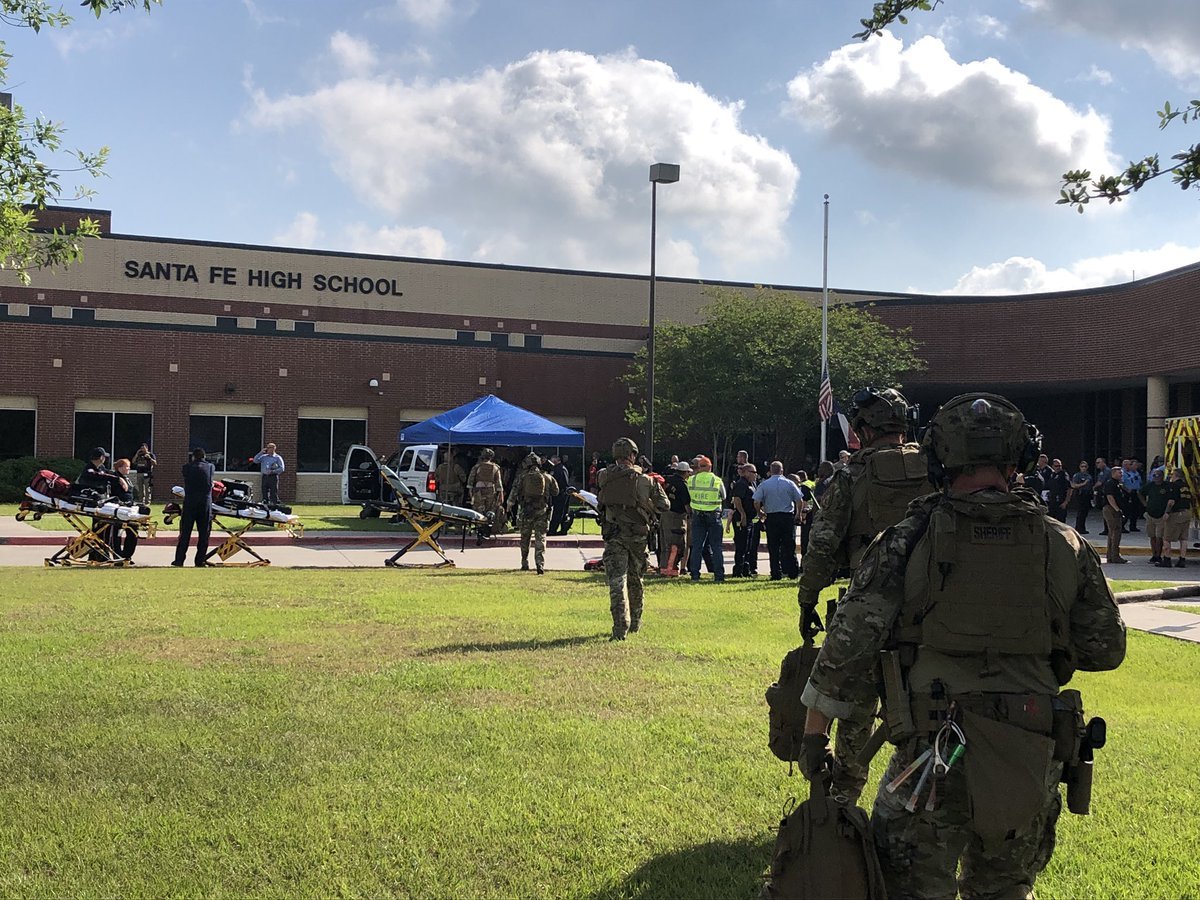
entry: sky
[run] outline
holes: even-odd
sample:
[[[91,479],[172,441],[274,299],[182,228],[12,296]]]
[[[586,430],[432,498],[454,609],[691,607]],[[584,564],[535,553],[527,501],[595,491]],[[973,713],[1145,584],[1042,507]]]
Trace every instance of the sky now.
[[[652,163],[680,164],[680,182],[657,188],[658,275],[818,288],[823,283],[824,195],[829,194],[828,282],[832,290],[972,294],[1028,293],[1121,283],[1200,261],[1200,192],[1182,191],[1165,177],[1120,204],[1091,203],[1083,215],[1056,203],[1063,171],[1080,167],[1108,175],[1152,152],[1168,157],[1200,139],[1200,126],[1176,123],[1160,131],[1156,110],[1200,96],[1200,23],[1191,0],[950,0],[865,43],[851,37],[872,5],[866,0],[658,0],[167,0],[149,14],[131,9],[98,20],[68,1],[77,21],[66,30],[0,28],[10,59],[6,88],[28,113],[63,123],[68,147],[112,150],[90,205],[112,211],[114,233],[632,274],[649,272]]]

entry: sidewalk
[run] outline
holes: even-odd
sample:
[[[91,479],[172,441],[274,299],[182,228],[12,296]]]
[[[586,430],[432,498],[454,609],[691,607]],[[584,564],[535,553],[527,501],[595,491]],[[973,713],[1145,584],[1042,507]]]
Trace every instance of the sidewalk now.
[[[264,529],[248,531],[249,543],[276,568],[375,568],[383,579],[395,573],[383,564],[411,537],[411,533],[316,531],[299,540],[290,539],[284,532]],[[1200,602],[1187,599],[1158,599],[1162,592],[1134,592],[1122,596],[1122,614],[1129,628],[1200,643]],[[6,516],[0,519],[0,566],[42,566],[45,559],[65,544],[73,532],[48,532]],[[1122,552],[1131,561],[1124,565],[1104,563],[1104,573],[1110,578],[1138,581],[1164,581],[1187,587],[1200,586],[1200,553],[1193,555],[1192,564],[1182,569],[1162,569],[1149,565],[1149,543],[1143,532],[1123,535]],[[460,534],[450,534],[441,543],[446,555],[461,569],[516,570],[520,564],[519,535],[507,534],[478,545],[469,535],[464,549]],[[545,560],[548,571],[580,571],[587,560],[601,556],[603,543],[598,534],[548,538]],[[174,558],[175,533],[165,531],[161,536],[140,542],[135,557],[135,568],[167,567]],[[431,565],[439,561],[433,551],[423,547],[411,551],[403,560],[420,565]],[[1166,609],[1164,605],[1196,605],[1196,614]],[[760,554],[759,572],[770,571],[765,551]],[[725,542],[727,568],[732,562],[732,542]],[[781,590],[789,588],[794,597],[794,581],[780,583]],[[246,554],[237,554],[230,562],[250,561]],[[195,552],[189,549],[189,566]],[[213,547],[220,541],[214,533]],[[1095,547],[1097,536],[1089,535]]]

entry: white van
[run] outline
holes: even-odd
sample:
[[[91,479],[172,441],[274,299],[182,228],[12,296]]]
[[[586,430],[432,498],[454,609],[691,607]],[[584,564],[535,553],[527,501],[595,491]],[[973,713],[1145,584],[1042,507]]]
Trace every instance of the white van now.
[[[372,516],[371,503],[395,501],[394,494],[380,476],[379,458],[368,446],[355,444],[351,446],[347,453],[342,475],[342,503],[347,504],[364,504],[363,518]],[[419,444],[403,447],[386,460],[385,464],[399,475],[400,479],[422,497],[436,500],[437,483],[435,474],[439,461],[438,445],[432,444]],[[376,508],[372,514],[379,515]]]

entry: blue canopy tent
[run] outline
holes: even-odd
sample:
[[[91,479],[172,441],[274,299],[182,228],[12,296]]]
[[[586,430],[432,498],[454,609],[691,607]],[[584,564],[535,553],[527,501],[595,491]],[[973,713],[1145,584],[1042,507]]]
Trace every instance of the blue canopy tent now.
[[[584,444],[584,434],[560,425],[492,395],[487,395],[422,422],[402,429],[399,436],[401,443],[437,443],[477,445],[582,448]]]

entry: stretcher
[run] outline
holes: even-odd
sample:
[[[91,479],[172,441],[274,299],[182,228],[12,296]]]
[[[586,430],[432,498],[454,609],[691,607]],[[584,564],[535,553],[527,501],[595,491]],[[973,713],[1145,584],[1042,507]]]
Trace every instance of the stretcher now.
[[[385,565],[395,567],[454,567],[454,562],[447,557],[436,537],[437,533],[449,523],[464,526],[464,541],[466,530],[473,529],[482,534],[491,530],[494,516],[471,509],[424,498],[403,481],[389,466],[381,465],[379,474],[395,492],[396,501],[372,501],[369,505],[383,512],[389,512],[411,525],[416,532],[416,536],[385,561]],[[398,561],[411,550],[421,545],[427,546],[439,556],[441,561],[428,566],[422,564],[402,563]]]
[[[263,557],[248,542],[246,534],[257,525],[286,531],[292,539],[302,538],[304,529],[300,519],[287,508],[252,502],[247,491],[242,493],[226,490],[223,483],[214,483],[211,525],[225,534],[225,538],[207,553],[204,562],[210,566],[253,567],[270,565],[270,560]],[[169,525],[183,513],[179,502],[172,502],[163,509],[164,522]],[[183,486],[174,486],[171,494],[181,502],[184,496]],[[246,553],[252,561],[228,562],[239,553]]]
[[[157,523],[149,521],[150,508],[136,504],[125,504],[87,488],[64,496],[54,496],[37,490],[31,486],[25,489],[26,498],[20,503],[16,517],[18,522],[30,518],[36,521],[48,514],[62,516],[78,534],[69,539],[63,548],[44,560],[44,566],[119,567],[133,566],[133,561],[124,558],[113,545],[125,530],[132,530],[142,537],[154,537]]]

